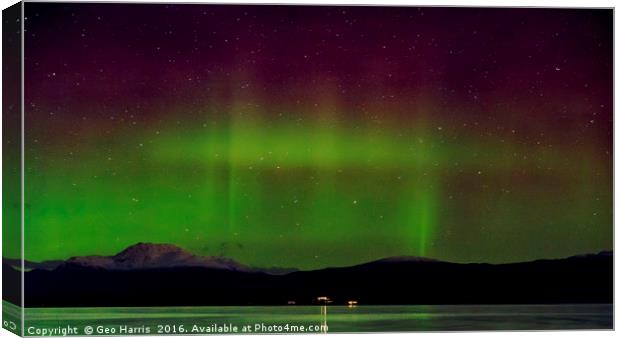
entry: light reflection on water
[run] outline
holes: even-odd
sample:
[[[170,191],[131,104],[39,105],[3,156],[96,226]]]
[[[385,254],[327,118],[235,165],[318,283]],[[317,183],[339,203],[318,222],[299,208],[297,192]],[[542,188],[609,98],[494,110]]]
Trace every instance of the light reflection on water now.
[[[574,305],[456,305],[410,306],[312,306],[257,306],[235,307],[182,307],[166,308],[162,307],[140,308],[104,308],[26,309],[26,324],[47,326],[66,325],[91,325],[94,321],[101,325],[146,325],[165,324],[190,326],[194,324],[205,325],[216,323],[220,324],[249,325],[260,323],[281,325],[288,324],[292,325],[327,324],[330,332],[424,331],[499,330],[555,330],[578,329],[613,329],[613,304],[579,304]]]

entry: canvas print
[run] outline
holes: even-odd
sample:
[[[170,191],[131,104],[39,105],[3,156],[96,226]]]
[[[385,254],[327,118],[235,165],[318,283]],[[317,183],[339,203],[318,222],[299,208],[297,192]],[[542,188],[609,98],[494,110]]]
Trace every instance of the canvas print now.
[[[89,335],[360,332],[613,329],[613,9],[598,8],[521,8],[93,3],[25,2],[3,11],[4,74],[3,138],[3,327],[22,335]]]

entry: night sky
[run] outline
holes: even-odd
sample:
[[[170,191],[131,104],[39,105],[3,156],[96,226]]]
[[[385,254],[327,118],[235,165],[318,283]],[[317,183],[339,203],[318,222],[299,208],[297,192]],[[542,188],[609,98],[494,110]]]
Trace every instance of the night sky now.
[[[136,242],[171,242],[198,254],[228,256],[248,265],[310,268],[349,265],[389,256],[416,255],[458,262],[509,262],[568,256],[612,248],[612,111],[612,10],[339,7],[26,3],[25,72],[26,166],[25,213],[26,259],[38,261],[90,254],[113,254]]]

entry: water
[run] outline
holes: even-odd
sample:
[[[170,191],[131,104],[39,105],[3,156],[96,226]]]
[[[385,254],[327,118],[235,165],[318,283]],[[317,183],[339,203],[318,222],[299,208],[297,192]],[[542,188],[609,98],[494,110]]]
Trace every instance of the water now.
[[[173,333],[180,334],[198,334],[217,333],[218,329],[237,327],[238,333],[298,333],[304,326],[304,332],[325,331],[321,325],[326,324],[329,332],[441,331],[486,330],[559,330],[582,329],[613,329],[613,308],[612,304],[600,305],[581,305],[490,305],[476,306],[468,305],[446,306],[329,306],[325,308],[317,306],[239,307],[182,307],[166,308],[162,307],[138,308],[26,308],[26,331],[59,328],[68,326],[77,328],[77,334],[82,335],[87,326],[93,328],[93,334],[112,335]],[[252,331],[240,331],[245,327]]]

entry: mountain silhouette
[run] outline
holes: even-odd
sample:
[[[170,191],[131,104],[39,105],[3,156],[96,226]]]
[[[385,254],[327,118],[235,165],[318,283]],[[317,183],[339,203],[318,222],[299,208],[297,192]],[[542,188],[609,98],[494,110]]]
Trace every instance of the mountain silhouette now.
[[[161,268],[186,267],[196,267],[237,271],[252,271],[249,267],[245,266],[230,259],[212,256],[208,257],[194,255],[184,250],[177,246],[170,244],[138,243],[127,248],[121,252],[113,256],[92,256],[72,257],[65,262],[65,265],[89,268],[98,268],[110,270],[137,270]]]
[[[585,303],[613,303],[613,252],[607,251],[558,259],[546,259],[520,263],[498,264],[477,263],[461,264],[416,257],[392,257],[348,267],[328,268],[309,271],[294,271],[287,269],[260,269],[247,267],[232,260],[219,257],[203,257],[191,254],[176,246],[167,244],[138,243],[113,256],[96,256],[74,257],[51,268],[49,263],[30,263],[33,269],[24,272],[25,302],[26,307],[154,306],[277,305],[294,304],[315,304],[318,297],[327,296],[336,304],[346,304],[350,299],[362,304],[528,304]],[[4,281],[19,281],[19,267],[14,265],[15,261],[3,260]],[[5,300],[18,303],[20,292],[4,292]],[[5,285],[6,290],[19,291],[20,285]]]

